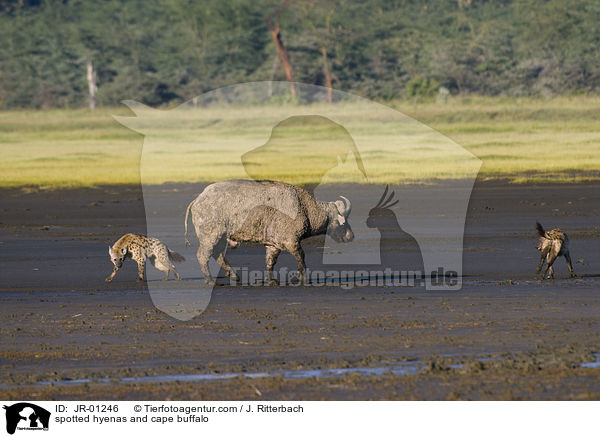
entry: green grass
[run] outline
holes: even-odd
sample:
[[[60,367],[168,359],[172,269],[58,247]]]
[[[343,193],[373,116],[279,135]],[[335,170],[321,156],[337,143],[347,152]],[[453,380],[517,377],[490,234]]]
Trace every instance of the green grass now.
[[[486,179],[507,178],[513,182],[576,182],[600,179],[600,98],[581,97],[544,99],[472,98],[452,98],[446,103],[391,102],[387,105],[419,121],[403,118],[389,108],[375,104],[344,103],[333,105],[246,107],[226,107],[181,111],[152,111],[124,121],[143,131],[146,136],[120,125],[111,115],[131,117],[133,113],[126,107],[97,109],[93,114],[86,110],[0,111],[0,187],[32,186],[50,188],[121,184],[211,181],[237,177],[276,178],[299,184],[317,182],[325,161],[335,150],[347,150],[351,140],[333,126],[288,126],[271,139],[271,128],[291,114],[323,114],[347,127],[363,158],[368,178],[364,180],[352,156],[329,172],[325,180],[333,182],[411,183],[469,176],[479,167],[478,157],[482,162],[479,177]],[[241,164],[240,156],[270,141],[268,153],[250,153],[245,166]]]

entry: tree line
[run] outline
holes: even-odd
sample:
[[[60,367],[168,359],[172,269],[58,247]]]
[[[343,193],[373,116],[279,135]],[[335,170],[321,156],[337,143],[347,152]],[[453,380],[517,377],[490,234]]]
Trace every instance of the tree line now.
[[[87,106],[92,90],[97,105],[116,105],[123,99],[135,99],[150,105],[177,104],[212,89],[241,82],[271,80],[289,80],[331,87],[376,99],[427,98],[439,93],[521,96],[550,96],[560,94],[597,93],[600,89],[600,2],[596,0],[232,0],[102,0],[0,0],[0,109]]]

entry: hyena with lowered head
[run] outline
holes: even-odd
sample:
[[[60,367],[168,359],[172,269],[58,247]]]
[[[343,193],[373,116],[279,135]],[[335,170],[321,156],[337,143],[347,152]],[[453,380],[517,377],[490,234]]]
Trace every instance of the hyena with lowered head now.
[[[108,251],[114,266],[112,273],[106,278],[106,282],[111,282],[114,277],[126,258],[131,257],[138,265],[138,280],[143,281],[144,269],[146,258],[150,259],[155,268],[165,273],[164,280],[168,280],[169,271],[173,272],[176,279],[180,281],[180,277],[172,262],[184,262],[185,258],[178,253],[168,249],[166,245],[159,240],[155,238],[129,233],[121,237],[113,246],[109,246]]]
[[[564,256],[566,260],[571,277],[575,277],[569,250],[569,238],[561,229],[557,228],[547,232],[539,222],[536,222],[536,229],[539,236],[539,242],[537,248],[541,253],[541,258],[536,273],[541,271],[545,261],[547,263],[546,268],[542,277],[543,278],[547,275],[547,279],[554,278],[554,273],[553,264],[557,257]]]

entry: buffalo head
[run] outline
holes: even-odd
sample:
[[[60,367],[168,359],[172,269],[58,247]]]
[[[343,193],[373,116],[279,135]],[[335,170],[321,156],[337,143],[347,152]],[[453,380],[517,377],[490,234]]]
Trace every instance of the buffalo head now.
[[[327,234],[331,236],[335,241],[341,243],[350,242],[355,238],[348,220],[351,210],[351,204],[350,200],[343,196],[340,196],[342,200],[338,200],[334,202],[330,202],[331,207],[330,212],[329,222],[327,230]]]

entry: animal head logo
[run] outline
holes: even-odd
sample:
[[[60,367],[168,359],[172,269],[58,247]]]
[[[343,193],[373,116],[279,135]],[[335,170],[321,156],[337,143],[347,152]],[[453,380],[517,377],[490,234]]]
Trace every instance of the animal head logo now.
[[[14,434],[17,429],[32,430],[48,430],[50,417],[51,413],[43,408],[31,403],[21,402],[23,403],[17,403],[10,406],[4,406],[6,418],[6,429],[8,434]]]
[[[326,235],[319,256],[324,269],[350,269],[354,266],[382,266],[383,248],[390,249],[393,237],[383,245],[381,228],[382,218],[394,219],[395,227],[410,237],[422,260],[426,290],[461,289],[463,234],[468,203],[481,161],[462,147],[433,129],[389,107],[350,94],[332,90],[334,104],[328,104],[328,88],[295,84],[299,102],[281,103],[289,91],[289,82],[260,82],[235,85],[204,94],[170,110],[157,110],[133,101],[124,102],[135,113],[135,117],[114,117],[122,124],[144,135],[140,170],[148,232],[175,250],[184,253],[183,225],[187,207],[210,182],[243,179],[259,183],[265,179],[286,182],[303,187],[318,200],[335,202],[337,212],[331,212],[336,230]],[[189,259],[179,270],[184,280],[176,285],[150,280],[147,284],[155,306],[176,318],[186,320],[202,313],[210,301],[213,286],[204,284],[204,275],[188,248]],[[298,210],[293,200],[274,200],[267,195],[261,202],[278,213],[294,218]],[[431,281],[427,274],[441,270],[455,273],[458,280],[449,285]],[[209,260],[210,275],[216,276],[222,268],[232,277],[225,262],[216,255]],[[213,245],[227,250],[240,245],[228,236],[225,241],[215,241]],[[239,199],[228,207],[228,214],[233,212],[249,199]],[[400,270],[405,266],[391,258],[384,260]],[[258,265],[265,263],[263,253],[253,255]],[[260,238],[266,239],[272,230],[265,225]],[[171,182],[187,182],[181,185],[165,184]]]
[[[292,116],[280,122],[273,127],[269,139],[265,144],[242,155],[241,160],[246,172],[251,179],[258,180],[268,179],[303,185],[310,193],[321,183],[324,177],[340,163],[345,164],[349,157],[353,158],[360,173],[367,180],[367,174],[359,152],[351,136],[344,127],[323,116],[317,115]],[[289,165],[291,161],[295,162],[293,166]]]

